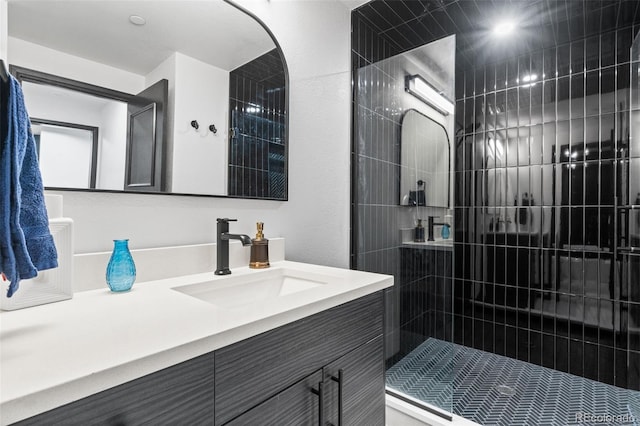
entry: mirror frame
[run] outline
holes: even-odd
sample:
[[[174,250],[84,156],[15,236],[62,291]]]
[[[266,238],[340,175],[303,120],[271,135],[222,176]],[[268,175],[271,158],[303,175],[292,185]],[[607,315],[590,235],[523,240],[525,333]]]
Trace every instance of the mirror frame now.
[[[284,112],[285,144],[284,148],[285,154],[285,194],[283,198],[239,196],[219,194],[201,194],[170,192],[116,190],[108,189],[74,188],[56,187],[45,187],[45,190],[102,193],[133,194],[170,195],[183,196],[246,199],[287,202],[289,198],[289,146],[290,142],[289,129],[290,82],[288,66],[282,49],[278,41],[268,26],[252,12],[230,0],[223,0],[223,2],[245,14],[256,21],[267,33],[273,42],[282,62],[285,81],[285,99]],[[126,102],[133,98],[133,94],[123,92],[34,70],[10,64],[9,71],[20,83],[24,81],[40,84],[45,84],[76,91],[95,96]],[[229,167],[228,159],[224,167]]]

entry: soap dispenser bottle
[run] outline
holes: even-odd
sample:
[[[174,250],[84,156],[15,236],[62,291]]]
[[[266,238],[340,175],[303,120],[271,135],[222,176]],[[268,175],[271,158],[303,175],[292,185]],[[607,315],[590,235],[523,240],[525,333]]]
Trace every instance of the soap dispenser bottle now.
[[[445,240],[450,238],[450,224],[449,226],[450,215],[445,215],[445,220],[441,228],[441,238]]]
[[[415,228],[414,229],[414,242],[425,242],[425,230],[423,225],[422,224],[422,219],[417,219],[417,224]]]
[[[258,269],[268,268],[270,265],[269,261],[268,244],[269,243],[268,239],[264,238],[263,230],[264,224],[261,222],[257,222],[257,231],[256,238],[252,240],[250,255],[250,259],[249,268]]]

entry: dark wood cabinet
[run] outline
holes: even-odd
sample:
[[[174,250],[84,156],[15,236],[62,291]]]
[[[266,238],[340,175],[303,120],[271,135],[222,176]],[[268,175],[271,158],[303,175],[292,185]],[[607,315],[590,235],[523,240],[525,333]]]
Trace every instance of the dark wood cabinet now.
[[[266,425],[279,426],[325,425],[344,426],[351,425],[384,426],[385,414],[383,347],[382,335],[357,348],[289,387],[224,425],[243,426]]]
[[[213,420],[214,364],[213,352],[157,372],[65,405],[17,423],[21,425],[76,425],[80,426],[95,425],[122,426],[143,425],[211,425]]]
[[[322,371],[319,370],[265,401],[256,407],[225,424],[231,426],[253,426],[257,425],[268,426],[318,426],[319,412],[319,397],[316,393],[318,389],[318,384],[322,379]]]
[[[324,368],[326,420],[331,424],[345,426],[384,426],[385,408],[383,349],[383,340],[381,335],[361,346],[328,365]]]
[[[330,309],[218,350],[215,355],[216,361],[216,392],[215,401],[216,425],[222,425],[340,357],[348,352],[382,334],[382,296],[379,292]]]
[[[174,425],[178,424],[201,425],[318,425],[321,419],[327,425],[384,425],[384,366],[382,332],[383,299],[380,291],[247,339],[202,356],[74,402],[20,422],[21,425],[52,424],[79,425]],[[343,422],[338,421],[341,412]]]

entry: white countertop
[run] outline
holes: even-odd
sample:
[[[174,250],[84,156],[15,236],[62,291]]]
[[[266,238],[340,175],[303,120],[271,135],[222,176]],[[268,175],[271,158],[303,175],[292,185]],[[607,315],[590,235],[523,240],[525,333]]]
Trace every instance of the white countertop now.
[[[442,248],[448,250],[452,250],[453,246],[453,239],[439,239],[441,238],[433,240],[435,241],[415,242],[411,241],[403,242],[402,245],[411,247],[416,248],[423,248],[427,249],[432,248]]]
[[[106,288],[78,293],[70,300],[0,314],[0,424],[4,425],[21,420],[184,361],[393,285],[392,276],[283,261],[273,263],[272,268],[288,268],[333,277],[328,284],[278,298],[277,302],[224,309],[171,288],[206,281],[225,280],[211,272],[137,284],[128,293],[112,293]],[[262,272],[245,267],[233,269],[232,277]]]

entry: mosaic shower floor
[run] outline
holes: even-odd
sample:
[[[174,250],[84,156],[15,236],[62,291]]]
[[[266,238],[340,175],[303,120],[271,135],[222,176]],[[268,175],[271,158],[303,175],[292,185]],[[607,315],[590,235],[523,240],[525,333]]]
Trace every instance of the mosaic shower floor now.
[[[518,425],[640,425],[640,392],[624,389],[502,356],[430,338],[387,371],[387,386],[393,389],[483,425],[513,426]]]

